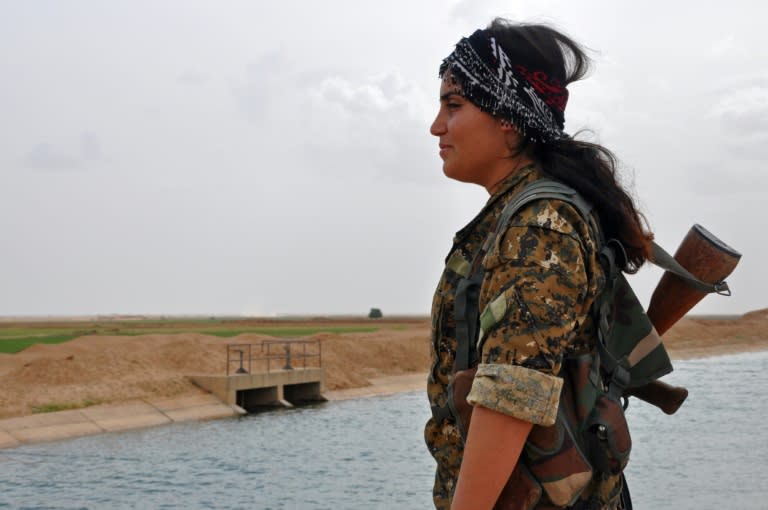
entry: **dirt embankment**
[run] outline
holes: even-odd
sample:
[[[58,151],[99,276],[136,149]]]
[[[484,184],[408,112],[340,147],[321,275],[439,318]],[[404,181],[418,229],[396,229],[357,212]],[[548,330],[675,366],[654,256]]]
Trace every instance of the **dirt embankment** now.
[[[185,376],[191,374],[222,374],[226,366],[226,343],[260,342],[270,337],[246,333],[230,340],[199,334],[150,334],[138,336],[88,336],[57,345],[36,345],[16,354],[0,354],[0,418],[31,414],[38,406],[103,403],[157,397],[170,397],[198,391]],[[414,322],[399,329],[385,328],[373,333],[320,333],[309,337],[320,341],[322,346],[322,364],[326,372],[326,388],[332,390],[368,386],[371,380],[385,376],[427,372],[429,364],[429,326],[427,320]],[[754,312],[733,320],[685,318],[665,334],[665,342],[671,355],[678,359],[768,349],[768,309]]]
[[[244,334],[228,339],[199,334],[151,334],[138,336],[89,336],[54,345],[35,345],[17,354],[0,354],[0,418],[32,414],[35,407],[82,405],[158,397],[172,397],[200,391],[185,377],[190,374],[223,374],[226,370],[226,344],[257,343],[272,337],[254,334]],[[428,364],[428,324],[422,321],[403,330],[385,329],[371,333],[318,333],[308,338],[320,340],[327,389],[332,390],[367,386],[371,378],[426,371]]]
[[[664,335],[664,342],[671,356],[678,359],[712,356],[740,352],[747,352],[768,349],[768,308],[748,313],[739,318],[729,319],[701,318],[691,317],[682,319]]]

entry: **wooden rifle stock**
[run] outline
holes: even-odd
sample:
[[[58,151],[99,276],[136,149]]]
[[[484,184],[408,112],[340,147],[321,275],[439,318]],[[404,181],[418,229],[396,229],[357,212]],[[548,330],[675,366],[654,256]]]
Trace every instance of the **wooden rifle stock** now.
[[[657,407],[665,413],[669,415],[674,414],[679,408],[688,396],[688,391],[686,388],[673,386],[658,380],[656,380],[639,387],[627,389],[624,395],[636,397]]]
[[[713,284],[723,281],[733,270],[739,262],[741,255],[698,224],[691,228],[674,255],[674,259],[694,276],[704,282]],[[659,335],[663,334],[701,300],[708,294],[695,289],[679,277],[667,271],[663,275],[652,295],[647,314]],[[628,389],[626,395],[635,396],[658,407],[667,414],[673,414],[682,405],[688,394],[687,388],[675,387],[657,380],[639,387]]]

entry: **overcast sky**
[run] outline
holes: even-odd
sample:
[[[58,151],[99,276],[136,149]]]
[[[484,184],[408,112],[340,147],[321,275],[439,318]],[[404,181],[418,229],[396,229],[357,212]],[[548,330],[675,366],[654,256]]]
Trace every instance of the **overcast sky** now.
[[[745,255],[730,280],[733,297],[709,296],[694,310],[699,313],[739,313],[768,306],[766,260],[768,198],[768,36],[760,20],[768,19],[765,1],[649,2],[443,0],[207,1],[0,1],[0,315],[131,313],[174,314],[364,314],[373,306],[388,314],[426,314],[453,235],[479,211],[488,195],[479,187],[451,182],[442,175],[436,140],[427,131],[438,106],[438,65],[458,40],[497,16],[551,22],[593,50],[594,68],[590,78],[571,86],[565,130],[593,129],[595,139],[615,151],[623,162],[625,175],[661,244],[673,253],[691,225],[698,222]],[[646,268],[630,280],[646,302],[661,272]]]

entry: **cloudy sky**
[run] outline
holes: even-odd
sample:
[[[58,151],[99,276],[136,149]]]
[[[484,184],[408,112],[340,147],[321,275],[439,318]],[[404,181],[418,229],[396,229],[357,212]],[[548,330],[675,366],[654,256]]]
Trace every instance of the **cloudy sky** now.
[[[442,176],[436,141],[427,131],[437,107],[437,67],[459,39],[498,16],[553,23],[593,50],[595,66],[589,79],[572,85],[565,130],[593,129],[592,138],[614,150],[623,161],[625,181],[632,188],[660,243],[673,252],[691,225],[698,222],[745,255],[730,281],[733,297],[708,296],[694,311],[701,313],[739,313],[768,306],[766,260],[768,125],[768,37],[758,21],[768,18],[768,5],[759,1],[699,2],[648,2],[444,0],[206,1],[38,1],[0,0],[0,315],[95,314],[99,313],[306,314],[366,313],[374,305],[387,314],[426,314],[453,234],[476,214],[487,197],[483,188],[451,182]],[[646,268],[631,280],[646,301],[661,272]]]

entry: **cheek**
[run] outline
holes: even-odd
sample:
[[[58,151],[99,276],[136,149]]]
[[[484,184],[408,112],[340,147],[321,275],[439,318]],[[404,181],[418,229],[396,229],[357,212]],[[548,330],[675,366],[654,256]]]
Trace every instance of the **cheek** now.
[[[466,157],[474,161],[480,161],[488,159],[496,153],[494,141],[492,134],[480,129],[469,132],[465,138],[464,152]]]
[[[503,132],[498,127],[495,123],[494,125],[486,125],[474,132],[478,146],[483,146],[483,152],[495,156],[506,154],[509,149]]]

